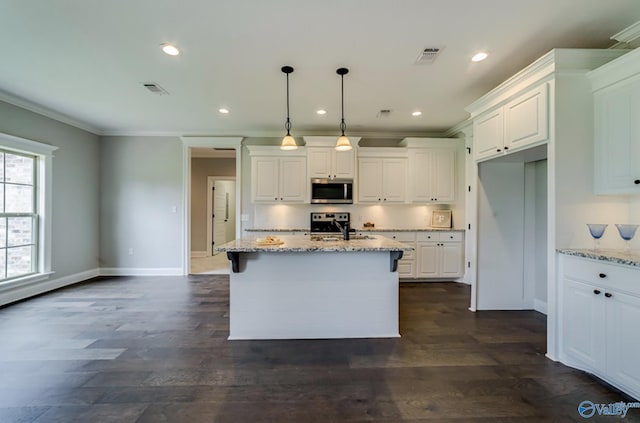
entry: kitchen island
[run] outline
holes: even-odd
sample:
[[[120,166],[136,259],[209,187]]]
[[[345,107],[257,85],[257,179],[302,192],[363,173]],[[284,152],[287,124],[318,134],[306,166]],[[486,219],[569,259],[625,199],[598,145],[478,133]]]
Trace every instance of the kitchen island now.
[[[242,238],[215,248],[216,252],[226,252],[231,262],[230,285],[230,339],[283,339],[399,337],[398,308],[399,279],[396,264],[403,252],[413,249],[403,244],[381,236],[369,237],[363,239],[319,241],[307,236],[280,236],[280,245],[260,245],[255,237]]]

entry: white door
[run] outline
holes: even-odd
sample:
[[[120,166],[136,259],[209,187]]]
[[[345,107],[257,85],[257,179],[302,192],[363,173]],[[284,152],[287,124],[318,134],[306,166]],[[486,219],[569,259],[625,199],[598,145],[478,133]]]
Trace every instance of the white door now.
[[[383,159],[382,168],[383,166],[383,194],[383,202],[405,202],[406,172],[406,159]]]
[[[434,242],[417,243],[417,277],[439,277],[439,258],[438,243]]]
[[[455,278],[463,276],[463,247],[461,242],[443,242],[440,246],[440,276]]]
[[[280,190],[280,201],[289,202],[304,202],[307,198],[307,187],[309,183],[306,177],[307,171],[306,159],[303,157],[288,157],[280,159]]]
[[[229,194],[226,189],[226,185],[222,183],[223,181],[216,180],[213,189],[213,245],[216,246],[226,243],[226,224],[230,218],[229,213]]]
[[[499,154],[502,150],[504,141],[503,114],[502,107],[498,109],[488,112],[474,119],[473,123],[474,145],[474,156],[475,160],[479,160]]]
[[[382,166],[382,160],[377,158],[362,158],[358,160],[358,200],[361,202],[378,202],[382,201],[382,185],[383,181]]]

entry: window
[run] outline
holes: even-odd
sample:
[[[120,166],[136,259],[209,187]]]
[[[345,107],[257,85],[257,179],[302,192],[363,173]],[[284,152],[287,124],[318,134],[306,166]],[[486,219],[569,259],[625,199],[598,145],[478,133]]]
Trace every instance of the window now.
[[[0,294],[9,288],[43,280],[51,275],[51,220],[52,165],[53,153],[57,147],[0,133]]]
[[[20,154],[0,149],[0,282],[5,280],[32,274],[37,271],[37,246],[38,211],[36,197],[37,188],[36,181],[37,157]]]

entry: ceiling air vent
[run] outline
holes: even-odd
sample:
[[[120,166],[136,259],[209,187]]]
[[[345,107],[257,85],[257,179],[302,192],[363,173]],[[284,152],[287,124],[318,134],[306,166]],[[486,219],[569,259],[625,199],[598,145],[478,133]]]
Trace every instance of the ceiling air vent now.
[[[151,92],[158,95],[168,95],[168,92],[163,88],[156,83],[150,82],[146,83],[143,83],[143,86]]]
[[[391,113],[391,109],[382,109],[377,113],[377,117],[380,118],[389,117]]]
[[[420,53],[417,58],[415,62],[417,64],[432,64],[440,53],[442,49],[435,47],[428,48],[424,48]]]

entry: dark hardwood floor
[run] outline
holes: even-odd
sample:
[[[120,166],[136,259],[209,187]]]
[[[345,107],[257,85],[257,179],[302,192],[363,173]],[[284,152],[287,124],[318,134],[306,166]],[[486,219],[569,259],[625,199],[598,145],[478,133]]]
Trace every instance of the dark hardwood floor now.
[[[469,313],[469,286],[453,283],[401,283],[401,339],[380,339],[261,341],[228,341],[228,276],[201,276],[184,278],[99,278],[0,309],[0,422],[342,422],[371,421],[378,422],[457,421],[500,422],[583,421],[576,409],[582,400],[604,403],[631,400],[585,374],[544,358],[546,317],[533,311]],[[640,421],[640,410],[631,409],[624,421]],[[590,421],[615,421],[617,417],[592,417]]]

